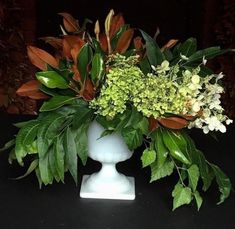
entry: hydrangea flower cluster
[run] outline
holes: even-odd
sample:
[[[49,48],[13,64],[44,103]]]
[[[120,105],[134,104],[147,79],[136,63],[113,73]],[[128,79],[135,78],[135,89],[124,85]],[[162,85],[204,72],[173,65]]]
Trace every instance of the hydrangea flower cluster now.
[[[222,78],[222,74],[216,75],[217,74],[209,75],[203,78],[199,76],[200,66],[189,70],[179,71],[179,64],[169,66],[169,62],[165,60],[158,66],[152,66],[153,73],[144,74],[137,65],[138,61],[138,56],[131,56],[127,58],[119,54],[109,56],[107,63],[109,70],[107,76],[106,83],[102,86],[100,96],[90,102],[90,107],[96,109],[96,113],[109,118],[110,119],[114,118],[116,114],[123,113],[126,109],[126,104],[131,103],[140,112],[146,117],[153,117],[156,119],[163,117],[167,114],[182,115],[188,115],[196,117],[189,123],[188,128],[194,127],[203,129],[204,134],[214,130],[224,132],[227,129],[223,123],[229,124],[233,121],[223,114],[223,109],[221,105],[220,98],[224,88],[219,85],[218,81]]]

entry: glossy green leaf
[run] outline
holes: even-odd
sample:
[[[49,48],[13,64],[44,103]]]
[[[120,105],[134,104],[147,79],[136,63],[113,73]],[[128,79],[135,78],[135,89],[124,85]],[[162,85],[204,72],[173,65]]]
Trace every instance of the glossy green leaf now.
[[[54,96],[56,97],[52,97],[49,101],[44,102],[40,109],[41,112],[50,111],[55,110],[64,105],[73,104],[74,104],[74,99],[75,101],[76,97],[64,96]]]
[[[216,181],[219,187],[219,189],[220,193],[221,191],[220,200],[217,204],[221,204],[225,199],[229,197],[230,193],[232,187],[230,179],[226,176],[226,175],[219,167],[215,165],[210,163],[211,168],[212,168],[215,175]]]
[[[124,32],[128,29],[129,29],[130,26],[127,24],[124,25],[120,27],[120,28],[116,33],[111,40],[111,46],[114,51],[115,49],[115,48],[119,39],[123,33]]]
[[[198,211],[199,211],[202,204],[203,200],[199,192],[197,191],[196,190],[193,194],[196,202]]]
[[[64,135],[64,141],[65,159],[65,166],[69,171],[73,178],[77,186],[77,153],[76,144],[74,138],[75,137],[73,132],[71,131],[70,127],[67,127],[67,128]]]
[[[88,66],[90,63],[92,59],[92,50],[89,44],[87,42],[81,49],[78,55],[77,60],[77,64],[78,70],[80,74],[82,82],[84,82],[86,78],[88,75]]]
[[[165,145],[168,149],[172,157],[176,159],[185,164],[190,164],[190,159],[189,159],[186,151],[187,149],[187,145],[185,142],[185,141],[179,132],[172,131],[168,130],[164,130],[162,131],[163,141]]]
[[[141,33],[146,42],[146,53],[149,61],[151,65],[156,66],[161,64],[165,58],[156,42],[153,38],[146,33],[144,31],[140,30]]]
[[[149,59],[145,57],[140,61],[139,65],[140,64],[141,71],[146,75],[147,73],[151,72],[151,68],[150,64],[148,60]]]
[[[102,55],[100,53],[96,53],[93,58],[92,62],[91,75],[91,79],[94,85],[98,86],[98,85],[100,81],[103,77],[105,73],[105,69],[104,62]]]
[[[142,143],[143,137],[141,131],[142,130],[136,129],[132,128],[134,127],[128,126],[123,129],[121,133],[129,149],[129,150],[133,150],[140,146]]]
[[[40,85],[39,90],[43,92],[48,95],[52,96],[56,96],[59,95],[56,91],[55,89],[51,89],[43,85]]]
[[[182,184],[178,183],[177,183],[172,193],[173,201],[173,210],[174,210],[179,207],[185,204],[189,204],[191,202],[192,198],[192,193],[190,188],[188,187],[184,187]]]
[[[161,167],[160,168],[157,161],[155,161],[155,162],[151,164],[151,178],[150,182],[152,182],[160,179],[170,175],[173,173],[174,167],[174,163],[172,161],[168,160],[167,159]]]
[[[196,191],[197,186],[199,178],[199,169],[197,165],[193,164],[189,169],[187,169],[189,180],[190,187],[191,187],[193,191]]]
[[[143,168],[148,166],[153,163],[156,159],[156,152],[153,150],[149,149],[145,149],[143,152],[141,157],[142,165]]]
[[[200,50],[191,55],[187,61],[188,62],[202,61],[203,57],[206,59],[210,59],[215,57],[219,55],[221,55],[231,50],[228,49],[224,50],[223,50],[218,46],[214,47],[210,47],[202,50]]]
[[[40,72],[37,72],[36,74],[36,78],[44,85],[49,88],[54,88],[65,89],[69,86],[67,81],[59,74],[55,71],[44,71]]]
[[[190,38],[188,39],[183,43],[181,45],[178,50],[179,50],[179,51],[181,54],[186,56],[187,57],[191,56],[192,54],[196,52],[197,48],[197,42],[195,38]]]
[[[167,158],[168,152],[168,150],[164,144],[163,140],[162,135],[161,129],[157,129],[156,131],[151,134],[152,141],[154,142],[154,146],[157,153],[157,164],[159,168],[164,164]]]

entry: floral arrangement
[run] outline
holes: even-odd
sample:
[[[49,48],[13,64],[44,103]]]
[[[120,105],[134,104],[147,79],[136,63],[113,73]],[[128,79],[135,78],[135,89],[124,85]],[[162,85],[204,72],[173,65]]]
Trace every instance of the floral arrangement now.
[[[104,25],[104,33],[100,28],[99,20],[95,22],[94,33],[88,32],[86,28],[87,20],[80,26],[77,20],[67,13],[59,13],[63,18],[62,34],[59,38],[49,37],[43,38],[46,42],[55,48],[54,56],[43,50],[33,46],[28,46],[28,56],[32,63],[42,71],[36,72],[36,80],[32,80],[19,87],[17,94],[36,99],[46,99],[40,109],[40,113],[36,119],[15,124],[20,128],[16,138],[7,143],[3,149],[12,148],[9,157],[10,164],[15,159],[22,167],[26,159],[32,161],[24,177],[35,170],[40,185],[52,184],[54,180],[58,182],[64,182],[64,175],[68,170],[77,184],[77,156],[85,166],[87,159],[87,131],[91,122],[95,120],[102,125],[105,129],[101,137],[114,132],[121,134],[130,150],[134,150],[145,143],[145,148],[141,157],[143,167],[151,167],[151,183],[172,174],[175,170],[179,178],[172,193],[173,199],[173,210],[182,205],[195,201],[199,210],[202,203],[202,198],[199,192],[198,183],[202,181],[202,190],[206,191],[210,186],[213,180],[217,181],[220,193],[220,204],[229,196],[231,188],[231,182],[219,167],[207,161],[204,155],[195,145],[189,134],[191,128],[200,128],[205,134],[214,131],[226,132],[226,126],[232,122],[224,113],[220,98],[224,90],[221,85],[222,73],[216,74],[206,66],[207,60],[231,50],[222,50],[218,47],[212,47],[197,51],[197,44],[196,39],[190,38],[181,43],[173,39],[160,48],[154,39],[142,30],[131,28],[124,20],[122,14],[115,15],[112,9],[107,16]]]

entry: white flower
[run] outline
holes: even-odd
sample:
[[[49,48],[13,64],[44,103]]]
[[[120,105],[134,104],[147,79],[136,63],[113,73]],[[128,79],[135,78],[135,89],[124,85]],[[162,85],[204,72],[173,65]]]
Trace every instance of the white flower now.
[[[194,112],[198,112],[200,109],[200,103],[197,101],[193,104],[192,109]]]
[[[180,55],[181,59],[186,60],[190,59],[184,55],[180,53]]]
[[[209,130],[208,126],[205,126],[202,128],[204,133],[207,134],[209,133]]]
[[[205,65],[206,65],[207,61],[205,58],[205,56],[203,56],[202,64]]]
[[[191,79],[192,83],[195,84],[199,84],[200,82],[200,77],[197,75],[193,75]]]
[[[156,68],[157,73],[162,73],[167,71],[170,70],[169,63],[167,60],[164,60],[161,64],[161,65]]]
[[[234,120],[229,119],[226,120],[226,125],[228,125],[234,122],[232,121]]]

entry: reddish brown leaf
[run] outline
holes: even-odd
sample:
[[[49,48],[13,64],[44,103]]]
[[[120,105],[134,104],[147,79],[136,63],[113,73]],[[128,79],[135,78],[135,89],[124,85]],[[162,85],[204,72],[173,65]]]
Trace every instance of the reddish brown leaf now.
[[[91,101],[95,96],[95,89],[90,79],[88,77],[85,82],[84,90],[81,92],[81,96],[87,101]]]
[[[151,117],[148,119],[149,123],[149,131],[151,132],[158,128],[159,124],[158,125],[158,120],[153,118],[154,117]]]
[[[36,80],[31,80],[21,86],[16,92],[18,95],[22,96],[26,96],[33,99],[45,99],[49,98],[48,96],[39,90],[40,83]]]
[[[39,39],[46,41],[45,42],[49,44],[53,47],[58,50],[62,49],[62,39],[53,37],[43,37]]]
[[[80,81],[81,79],[80,74],[77,68],[77,65],[73,65],[72,68],[73,73],[74,71],[73,79],[76,81]]]
[[[122,54],[125,53],[125,52],[128,48],[133,37],[134,33],[134,29],[129,29],[124,32],[123,32],[118,41],[115,49],[115,52]]]
[[[75,32],[79,31],[79,24],[77,20],[73,18],[73,16],[67,13],[59,13],[59,15],[63,16],[63,20],[64,28],[69,32]]]
[[[79,52],[81,48],[85,43],[86,42],[79,37],[80,36],[70,35],[66,35],[68,36],[64,36],[62,44],[63,44],[63,52],[64,56],[70,59],[74,59],[75,62],[77,58],[77,55]],[[72,50],[73,48],[73,52]]]
[[[174,46],[178,41],[177,39],[172,39],[168,41],[161,49],[162,53],[166,48],[170,48]]]
[[[142,49],[143,47],[142,38],[139,36],[138,36],[134,38],[134,46],[137,51]]]
[[[100,33],[99,40],[100,44],[103,51],[106,53],[108,49],[107,37],[106,36],[103,32],[101,35]]]
[[[47,70],[47,64],[48,64],[53,67],[56,68],[58,67],[58,63],[54,57],[45,51],[36,47],[32,46],[28,46],[27,49],[28,56],[33,65],[34,65],[40,69],[43,70]]]
[[[164,118],[158,119],[159,123],[168,128],[173,129],[181,129],[187,126],[188,125],[188,121],[182,118],[176,117],[167,117],[169,118]]]
[[[110,25],[109,35],[111,39],[116,33],[125,23],[124,19],[121,13],[120,13],[116,15],[112,18],[111,27]]]
[[[11,104],[7,109],[7,113],[14,114],[19,114],[20,112],[19,108],[14,104]]]

